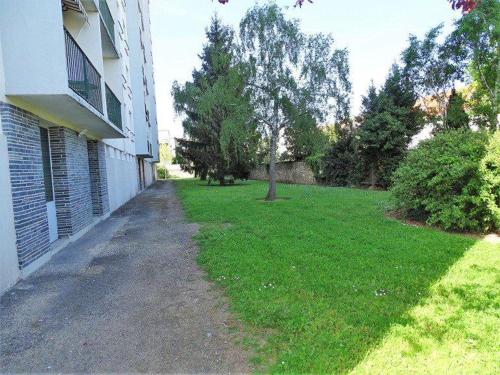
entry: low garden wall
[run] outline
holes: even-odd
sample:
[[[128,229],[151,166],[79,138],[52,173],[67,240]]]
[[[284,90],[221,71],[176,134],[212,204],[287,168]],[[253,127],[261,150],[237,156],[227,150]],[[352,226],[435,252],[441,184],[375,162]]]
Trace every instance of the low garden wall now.
[[[297,184],[307,184],[311,185],[317,183],[311,168],[306,162],[280,162],[276,164],[277,182]],[[269,178],[268,170],[269,166],[266,164],[258,167],[251,171],[249,178],[255,180],[268,180]]]

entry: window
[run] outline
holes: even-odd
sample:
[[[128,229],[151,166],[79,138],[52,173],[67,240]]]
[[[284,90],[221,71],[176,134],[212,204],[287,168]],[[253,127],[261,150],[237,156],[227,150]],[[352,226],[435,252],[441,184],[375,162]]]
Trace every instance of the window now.
[[[40,128],[40,136],[42,156],[45,192],[46,202],[50,202],[54,201],[53,192],[52,171],[51,166],[50,151],[50,147],[48,134],[48,130],[44,128]]]

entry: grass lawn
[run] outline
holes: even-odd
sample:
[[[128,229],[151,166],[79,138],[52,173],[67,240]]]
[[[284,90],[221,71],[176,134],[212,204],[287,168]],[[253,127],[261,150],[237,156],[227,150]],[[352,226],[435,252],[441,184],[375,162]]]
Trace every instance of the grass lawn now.
[[[499,373],[500,347],[497,335],[500,330],[500,247],[475,238],[405,225],[383,215],[390,196],[385,192],[350,189],[291,185],[278,185],[278,195],[287,198],[270,203],[260,200],[268,190],[265,182],[250,182],[230,187],[208,186],[196,180],[179,180],[175,183],[189,219],[203,225],[198,238],[201,248],[199,260],[211,279],[224,288],[230,300],[232,312],[242,321],[248,336],[247,344],[254,345],[257,355],[253,360],[261,371],[304,373],[444,373]],[[263,342],[251,337],[266,337]]]

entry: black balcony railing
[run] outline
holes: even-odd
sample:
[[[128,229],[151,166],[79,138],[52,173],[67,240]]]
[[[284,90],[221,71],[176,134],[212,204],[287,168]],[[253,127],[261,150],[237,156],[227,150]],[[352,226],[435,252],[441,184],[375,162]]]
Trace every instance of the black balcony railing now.
[[[110,11],[106,0],[99,0],[99,9],[103,20],[107,30],[112,40],[113,44],[115,44],[114,22],[113,18]]]
[[[106,100],[108,119],[115,125],[120,129],[122,129],[121,103],[108,86],[106,84]]]
[[[103,112],[102,105],[101,79],[100,75],[82,50],[66,29],[65,31],[66,51],[68,75],[69,87],[81,97],[101,113]]]

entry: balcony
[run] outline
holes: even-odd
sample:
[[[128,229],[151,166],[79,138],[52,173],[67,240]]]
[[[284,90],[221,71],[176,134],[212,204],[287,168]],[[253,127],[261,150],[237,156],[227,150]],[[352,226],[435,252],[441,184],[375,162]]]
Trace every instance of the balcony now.
[[[105,92],[104,77],[99,64],[100,52],[88,33],[80,39],[74,35],[80,35],[74,23],[67,17],[68,25],[76,30],[65,28],[65,14],[61,14],[61,1],[15,1],[16,5],[10,6],[10,1],[4,2],[0,0],[2,4],[0,14],[0,33],[2,37],[3,86],[7,97],[11,103],[35,114],[44,120],[54,124],[67,127],[79,132],[84,132],[92,139],[117,138],[125,138],[125,134],[107,116],[105,105]],[[89,14],[90,25],[86,24],[84,30],[89,31],[91,25],[95,37],[99,37],[102,21],[98,13]],[[19,14],[30,20],[29,27],[23,22],[19,22]],[[85,7],[92,3],[90,1],[81,0]],[[87,12],[91,13],[90,8],[85,8]],[[19,40],[23,41],[21,46]]]
[[[69,10],[82,14],[86,21],[88,20],[88,17],[84,6],[81,0],[61,0],[62,6],[63,11],[67,11]]]
[[[96,4],[95,0],[81,0],[81,2],[86,10],[91,12],[95,12],[98,11],[98,8]]]
[[[122,120],[121,107],[121,103],[108,86],[106,84],[106,99],[107,111],[108,119],[116,126],[122,131]]]
[[[65,30],[66,52],[67,61],[68,79],[69,87],[77,94],[91,105],[102,114],[103,112],[102,102],[101,81],[100,75],[87,57],[67,30]]]
[[[101,20],[101,36],[104,56],[110,58],[119,58],[118,50],[117,50],[116,46],[114,20],[106,0],[99,0],[99,12]]]
[[[114,21],[108,6],[106,0],[99,0],[99,10],[101,14],[104,24],[110,37],[113,42],[114,43],[115,43],[114,22]]]

